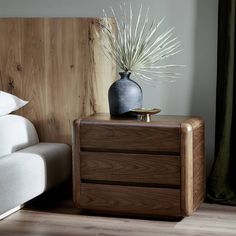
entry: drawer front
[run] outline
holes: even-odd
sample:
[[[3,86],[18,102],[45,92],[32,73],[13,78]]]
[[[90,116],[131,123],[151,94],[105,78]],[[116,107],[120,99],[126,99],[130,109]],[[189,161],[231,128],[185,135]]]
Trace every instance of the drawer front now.
[[[82,183],[81,185],[80,208],[90,210],[115,213],[148,215],[152,216],[156,215],[163,216],[180,216],[180,190],[175,189],[155,188],[134,187],[128,186],[106,185],[94,184],[88,184]]]
[[[116,151],[118,152],[122,150],[125,151],[131,151],[136,153],[143,152],[155,152],[176,153],[180,152],[180,127],[161,127],[149,126],[125,125],[103,124],[83,123],[82,121],[80,129],[80,137],[81,150],[98,150],[109,151],[113,152]]]
[[[180,185],[180,156],[165,156],[145,154],[133,154],[115,153],[93,152],[80,152],[81,170],[81,179],[84,181],[88,180],[107,181],[112,181],[132,183],[138,183],[172,185]]]

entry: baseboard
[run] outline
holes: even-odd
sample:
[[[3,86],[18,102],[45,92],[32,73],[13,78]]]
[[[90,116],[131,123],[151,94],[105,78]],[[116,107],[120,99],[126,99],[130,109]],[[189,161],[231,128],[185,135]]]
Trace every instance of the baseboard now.
[[[4,219],[5,218],[19,210],[23,207],[24,207],[23,203],[22,205],[16,207],[0,215],[0,220]]]

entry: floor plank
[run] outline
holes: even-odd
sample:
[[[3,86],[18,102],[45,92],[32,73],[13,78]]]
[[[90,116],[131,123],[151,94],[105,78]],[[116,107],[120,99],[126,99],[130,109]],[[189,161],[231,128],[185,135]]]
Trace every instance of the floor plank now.
[[[73,207],[72,201],[62,201],[44,205],[37,204],[34,203],[8,217],[0,222],[0,236],[29,236],[33,235],[40,236],[62,236],[66,235],[71,236],[119,236],[123,235],[132,236],[161,236],[165,235],[172,236],[214,236],[212,235],[219,236],[236,236],[236,207],[225,206],[205,203],[195,212],[193,216],[187,217],[178,222],[172,221],[145,220],[141,219],[122,218],[82,215],[78,215],[78,210]]]

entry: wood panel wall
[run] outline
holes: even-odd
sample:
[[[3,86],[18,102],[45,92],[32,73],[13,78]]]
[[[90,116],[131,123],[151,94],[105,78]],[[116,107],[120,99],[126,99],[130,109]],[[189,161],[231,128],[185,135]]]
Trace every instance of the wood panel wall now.
[[[41,141],[48,142],[60,142],[71,143],[72,123],[76,118],[98,112],[108,112],[108,104],[107,95],[108,89],[115,78],[115,68],[103,53],[100,42],[103,39],[96,36],[97,24],[98,19],[90,18],[11,18],[7,19],[0,19],[0,90],[6,91],[18,96],[23,99],[28,100],[29,104],[24,108],[19,110],[17,114],[21,115],[31,120],[36,127]]]

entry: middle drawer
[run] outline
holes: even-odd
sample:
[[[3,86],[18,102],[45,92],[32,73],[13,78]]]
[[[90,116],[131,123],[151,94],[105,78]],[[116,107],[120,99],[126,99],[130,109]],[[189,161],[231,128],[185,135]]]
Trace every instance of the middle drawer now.
[[[91,180],[96,181],[114,181],[118,182],[139,183],[171,185],[180,185],[180,157],[176,156],[143,154],[117,153],[96,152],[81,152],[80,155],[81,173],[81,177],[82,181]]]

